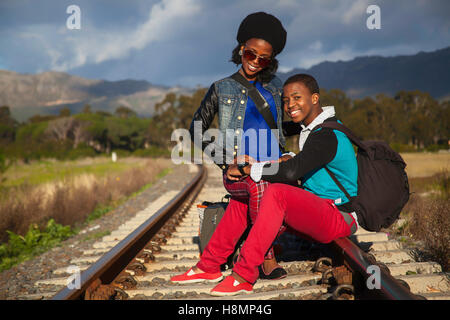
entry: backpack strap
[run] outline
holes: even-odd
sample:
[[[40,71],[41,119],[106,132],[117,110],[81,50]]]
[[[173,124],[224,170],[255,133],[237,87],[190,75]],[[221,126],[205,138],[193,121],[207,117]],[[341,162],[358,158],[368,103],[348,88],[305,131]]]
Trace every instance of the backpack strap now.
[[[343,132],[350,140],[353,143],[363,150],[367,150],[367,148],[364,144],[361,139],[356,136],[350,129],[340,123],[336,121],[326,121],[314,127],[312,131],[313,131],[319,128],[329,128],[337,130]],[[352,198],[344,187],[339,181],[333,172],[325,165],[324,168],[338,187],[345,195],[350,202],[352,202]]]
[[[326,121],[314,127],[312,131],[319,128],[329,128],[337,130],[342,132],[349,138],[351,142],[360,148],[366,151],[367,153],[368,149],[366,145],[365,145],[361,139],[348,128],[342,124],[336,121]]]
[[[327,172],[335,183],[339,188],[345,195],[350,202],[352,201],[352,198],[345,188],[343,186],[336,177],[334,173],[326,166],[324,167]]]

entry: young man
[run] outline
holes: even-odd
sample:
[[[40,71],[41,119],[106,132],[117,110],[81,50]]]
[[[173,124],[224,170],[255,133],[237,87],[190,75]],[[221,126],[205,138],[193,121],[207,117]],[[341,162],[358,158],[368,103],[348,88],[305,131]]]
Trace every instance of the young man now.
[[[238,260],[233,269],[233,273],[211,290],[212,295],[223,296],[252,292],[253,285],[258,278],[258,266],[263,262],[265,253],[271,245],[283,224],[287,225],[306,237],[322,243],[327,243],[337,238],[347,236],[355,232],[357,228],[357,222],[349,201],[332,179],[325,167],[332,171],[347,190],[352,197],[357,195],[357,162],[351,143],[345,135],[338,131],[326,128],[314,128],[325,121],[337,121],[333,107],[321,107],[319,101],[319,88],[315,79],[311,75],[300,74],[291,77],[286,81],[283,91],[284,110],[292,119],[291,129],[301,130],[299,142],[300,152],[292,159],[279,163],[279,169],[274,175],[271,169],[271,163],[259,162],[231,172],[234,176],[240,176],[242,171],[247,174],[256,182],[264,180],[272,183],[267,188],[262,199],[256,220],[241,250]],[[217,266],[202,257],[196,268],[201,269],[204,280],[221,273]],[[236,230],[218,230],[215,231],[223,233],[222,238],[231,241],[236,235]],[[300,188],[285,183],[299,178],[303,184]],[[230,215],[229,219],[240,219]]]

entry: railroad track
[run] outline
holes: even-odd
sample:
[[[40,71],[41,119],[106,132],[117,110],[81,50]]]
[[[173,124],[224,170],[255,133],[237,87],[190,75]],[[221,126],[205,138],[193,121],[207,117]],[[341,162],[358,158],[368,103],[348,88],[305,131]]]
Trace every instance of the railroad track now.
[[[54,272],[55,278],[37,281],[35,286],[52,289],[45,293],[24,298],[69,299],[152,299],[214,300],[221,299],[209,295],[212,284],[175,285],[169,282],[170,276],[186,270],[198,261],[199,255],[197,240],[199,226],[196,204],[205,201],[220,201],[226,192],[223,187],[221,173],[215,166],[208,166],[208,176],[204,167],[190,167],[198,171],[194,180],[180,192],[168,192],[109,235],[104,237],[81,257],[70,261],[71,268],[63,268]],[[389,240],[386,233],[376,233],[359,230],[355,235],[335,241],[330,245],[312,244],[285,233],[278,241],[280,263],[288,272],[288,277],[278,280],[257,280],[253,294],[226,298],[229,300],[311,299],[450,299],[450,289],[448,275],[444,274],[439,264],[432,262],[415,262],[407,250],[401,248],[400,242]],[[80,270],[79,278],[70,271]],[[231,270],[225,270],[224,275],[229,274]]]

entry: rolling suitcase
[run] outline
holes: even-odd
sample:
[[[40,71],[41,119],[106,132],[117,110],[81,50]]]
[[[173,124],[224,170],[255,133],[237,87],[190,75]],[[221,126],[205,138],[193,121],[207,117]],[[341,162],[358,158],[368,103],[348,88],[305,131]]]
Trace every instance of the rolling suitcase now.
[[[223,197],[222,202],[212,202],[204,201],[201,205],[197,205],[199,212],[199,245],[200,255],[202,254],[205,248],[212,236],[216,228],[223,216],[228,205],[231,195],[227,195]],[[239,249],[242,244],[248,233],[248,228],[236,245],[234,252],[229,256],[227,262],[223,267],[226,269],[231,268],[235,260],[239,254]]]

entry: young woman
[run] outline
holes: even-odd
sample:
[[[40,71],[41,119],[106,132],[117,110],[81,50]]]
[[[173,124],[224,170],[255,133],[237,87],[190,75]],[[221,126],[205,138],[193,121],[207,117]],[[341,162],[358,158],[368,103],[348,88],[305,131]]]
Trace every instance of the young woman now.
[[[241,22],[237,35],[238,44],[233,51],[231,61],[241,66],[238,73],[254,85],[267,102],[274,120],[278,128],[278,132],[273,132],[257,108],[254,101],[249,97],[248,89],[231,76],[213,83],[204,98],[199,108],[194,115],[190,130],[193,141],[202,141],[202,151],[211,143],[195,135],[204,133],[210,126],[217,113],[219,121],[220,140],[213,142],[215,150],[221,150],[223,155],[212,154],[214,161],[223,171],[224,187],[233,196],[217,229],[239,228],[242,236],[247,227],[247,215],[249,215],[250,223],[254,223],[262,194],[268,185],[265,181],[255,182],[247,176],[237,178],[230,174],[232,168],[236,169],[238,160],[250,163],[269,160],[276,161],[285,160],[288,156],[283,157],[279,145],[284,146],[285,142],[281,127],[282,121],[281,97],[282,83],[275,75],[278,65],[276,57],[284,48],[286,40],[286,32],[279,20],[272,15],[262,12],[258,12],[249,15]],[[240,236],[229,243],[223,244],[220,232],[214,234],[202,254],[201,263],[213,264],[219,266],[224,263],[232,252]],[[268,248],[261,270],[261,277],[272,279],[286,277],[286,272],[276,262],[272,248]],[[195,267],[182,275],[171,279],[175,282],[195,282],[197,278],[201,281],[201,270]],[[225,217],[237,214],[243,218],[228,225]],[[258,133],[265,132],[267,137]],[[202,130],[196,130],[197,125]],[[221,276],[215,278],[220,281]]]

